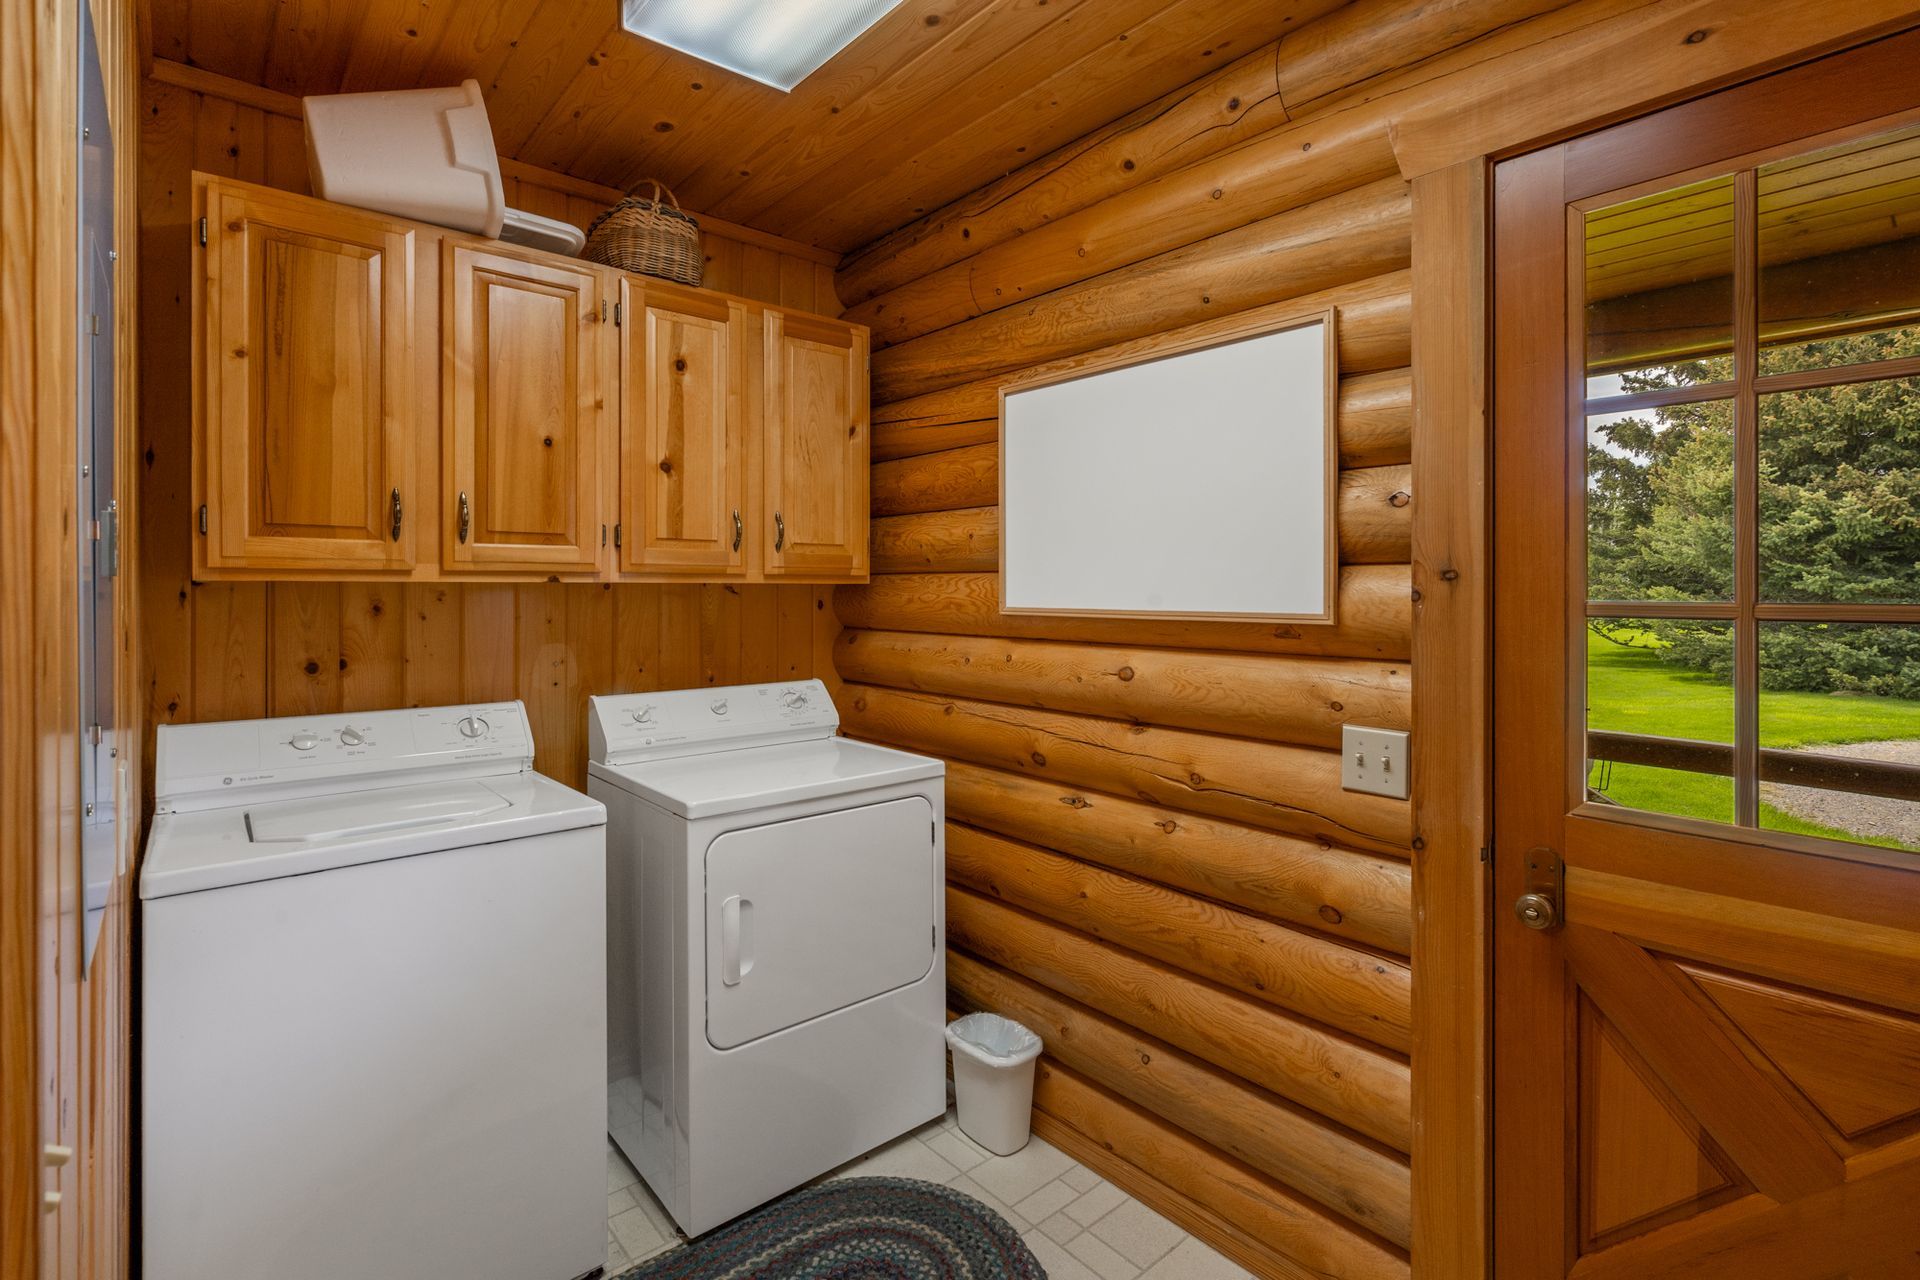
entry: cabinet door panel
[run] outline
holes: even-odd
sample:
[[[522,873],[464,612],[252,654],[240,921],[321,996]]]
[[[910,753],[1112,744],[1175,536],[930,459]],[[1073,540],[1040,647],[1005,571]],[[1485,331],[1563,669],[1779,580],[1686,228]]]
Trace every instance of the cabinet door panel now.
[[[861,577],[867,573],[869,430],[866,330],[818,318],[770,309],[765,316],[765,488],[771,537],[766,572],[773,574]]]
[[[621,569],[731,575],[745,568],[747,523],[741,451],[745,307],[736,301],[648,283],[623,282],[623,324]]]
[[[609,327],[603,320],[604,288],[600,273],[536,262],[463,243],[449,243],[445,251],[446,339],[447,567],[591,572],[600,562],[604,519],[605,376]]]
[[[214,568],[404,569],[413,563],[411,530],[401,520],[396,534],[396,506],[404,515],[412,415],[414,233],[409,227],[380,217],[268,192],[231,190],[212,183],[206,194],[210,242],[203,259],[207,382],[200,463],[208,514],[203,563]]]

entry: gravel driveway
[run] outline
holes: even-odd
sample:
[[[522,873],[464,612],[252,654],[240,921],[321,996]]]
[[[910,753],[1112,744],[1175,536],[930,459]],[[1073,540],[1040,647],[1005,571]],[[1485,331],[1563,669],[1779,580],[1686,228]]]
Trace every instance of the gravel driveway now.
[[[1837,791],[1767,783],[1760,788],[1763,801],[1788,814],[1859,836],[1895,840],[1908,847],[1920,850],[1920,801],[1863,796]],[[1814,747],[1807,750],[1821,754],[1860,758],[1920,766],[1920,740],[1895,740]]]

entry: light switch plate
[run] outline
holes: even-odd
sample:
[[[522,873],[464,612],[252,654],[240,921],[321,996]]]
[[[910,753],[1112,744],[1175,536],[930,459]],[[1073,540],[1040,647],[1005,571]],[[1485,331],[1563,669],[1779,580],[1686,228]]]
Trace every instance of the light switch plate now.
[[[1408,731],[1344,725],[1342,741],[1342,784],[1344,789],[1403,799],[1409,797]]]

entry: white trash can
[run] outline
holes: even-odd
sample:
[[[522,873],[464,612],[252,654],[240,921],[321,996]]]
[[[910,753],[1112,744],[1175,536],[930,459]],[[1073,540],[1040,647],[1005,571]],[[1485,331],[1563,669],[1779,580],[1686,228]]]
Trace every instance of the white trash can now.
[[[1007,1156],[1023,1148],[1029,1140],[1035,1061],[1044,1047],[1041,1038],[1019,1023],[992,1013],[973,1013],[947,1024],[945,1035],[951,1048],[959,1128],[970,1138],[992,1152]]]

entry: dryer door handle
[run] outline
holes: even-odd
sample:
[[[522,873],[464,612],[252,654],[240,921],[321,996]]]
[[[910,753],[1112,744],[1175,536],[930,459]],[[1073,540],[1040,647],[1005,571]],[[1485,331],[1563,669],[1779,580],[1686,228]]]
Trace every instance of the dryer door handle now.
[[[751,970],[754,964],[748,932],[752,910],[752,901],[735,894],[723,900],[721,914],[721,956],[723,985],[736,987]]]

